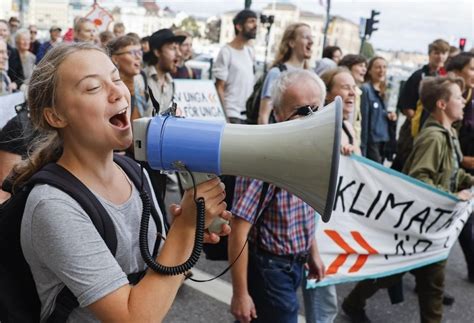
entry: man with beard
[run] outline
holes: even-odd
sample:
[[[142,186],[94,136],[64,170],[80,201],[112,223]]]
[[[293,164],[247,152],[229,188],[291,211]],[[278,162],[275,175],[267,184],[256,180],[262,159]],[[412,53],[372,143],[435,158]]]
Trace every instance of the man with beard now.
[[[246,118],[245,111],[245,104],[247,99],[253,91],[254,79],[254,50],[247,44],[251,39],[255,39],[257,28],[257,17],[256,13],[250,10],[243,10],[237,14],[233,20],[236,37],[222,48],[217,58],[213,68],[213,73],[216,78],[216,88],[224,109],[228,122],[241,124],[245,122]]]
[[[171,103],[173,95],[173,84],[171,74],[177,71],[177,64],[181,56],[179,49],[179,45],[184,41],[186,37],[176,35],[169,29],[161,29],[152,34],[149,40],[150,50],[151,54],[149,58],[148,65],[145,69],[149,88],[151,89],[160,106],[160,112],[168,109]],[[149,105],[152,104],[150,99]]]
[[[170,107],[173,99],[174,91],[173,80],[171,74],[176,72],[178,62],[181,57],[179,46],[185,39],[185,36],[176,35],[169,29],[160,29],[151,35],[148,41],[149,42],[150,50],[147,60],[147,64],[145,71],[148,87],[159,104],[159,111],[155,112],[162,112]],[[181,199],[181,194],[176,174],[169,174],[160,176],[159,172],[152,172],[152,180],[157,184],[153,186],[160,195],[163,189],[167,189],[164,195],[165,208],[168,212],[170,204],[179,204]],[[153,106],[152,101],[148,100],[148,111],[153,111]],[[170,221],[172,221],[171,215],[167,214]]]

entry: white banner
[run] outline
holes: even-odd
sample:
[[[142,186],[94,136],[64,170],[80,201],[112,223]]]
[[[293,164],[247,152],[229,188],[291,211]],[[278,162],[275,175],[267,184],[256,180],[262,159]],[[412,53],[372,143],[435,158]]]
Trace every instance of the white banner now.
[[[176,79],[174,80],[175,88],[175,93],[174,97],[178,107],[183,112],[185,117],[221,122],[225,122],[225,116],[213,81],[209,80],[198,80]]]
[[[474,201],[466,202],[459,201],[456,197],[410,177],[358,156],[349,157],[341,156],[334,210],[329,224],[319,221],[316,236],[320,252],[326,268],[326,278],[317,284],[313,281],[308,283],[308,287],[321,286],[385,276],[401,272],[446,259],[462,228],[473,209]]]
[[[7,122],[17,114],[15,108],[15,106],[25,103],[25,94],[22,92],[16,92],[16,93],[0,96],[0,129],[4,127]]]

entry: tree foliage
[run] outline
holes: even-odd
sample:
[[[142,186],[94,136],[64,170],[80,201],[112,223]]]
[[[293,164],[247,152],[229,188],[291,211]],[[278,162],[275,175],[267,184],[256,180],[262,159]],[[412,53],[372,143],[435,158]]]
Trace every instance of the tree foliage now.
[[[182,20],[181,24],[179,27],[179,29],[183,30],[191,34],[192,37],[201,37],[200,30],[199,32],[199,27],[195,18],[190,16]]]
[[[219,43],[220,37],[221,24],[221,20],[219,19],[213,19],[209,21],[208,21],[206,25],[205,34],[205,38],[209,40],[213,43]]]

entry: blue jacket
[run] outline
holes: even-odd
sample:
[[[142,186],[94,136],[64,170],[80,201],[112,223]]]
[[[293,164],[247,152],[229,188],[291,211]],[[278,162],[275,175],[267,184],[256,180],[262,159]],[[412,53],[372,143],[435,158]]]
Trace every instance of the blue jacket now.
[[[390,140],[389,131],[389,126],[385,104],[374,88],[371,83],[364,83],[361,88],[362,92],[361,99],[361,107],[360,105],[362,119],[361,141],[361,147],[362,153],[365,157],[367,150],[367,145],[371,143],[378,143],[387,142]]]

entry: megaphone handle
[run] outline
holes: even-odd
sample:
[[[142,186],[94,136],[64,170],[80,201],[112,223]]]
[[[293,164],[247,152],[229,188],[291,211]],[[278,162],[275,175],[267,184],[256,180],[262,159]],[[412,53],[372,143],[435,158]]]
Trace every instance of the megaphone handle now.
[[[187,172],[178,172],[183,189],[186,190],[190,189],[202,183],[217,177],[215,174],[210,174],[193,172],[193,177],[191,177],[191,174]],[[218,216],[211,224],[208,228],[209,232],[218,234],[222,231],[221,229],[223,224],[228,224],[230,222]],[[192,182],[194,177],[194,183]]]

